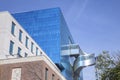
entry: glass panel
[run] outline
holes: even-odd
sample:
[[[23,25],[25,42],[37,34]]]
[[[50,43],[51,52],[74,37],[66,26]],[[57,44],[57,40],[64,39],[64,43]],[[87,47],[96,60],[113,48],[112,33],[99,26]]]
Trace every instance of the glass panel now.
[[[14,42],[12,41],[10,41],[10,45],[9,50],[10,55],[13,55],[13,50]]]
[[[20,13],[13,14],[13,15],[16,19],[25,29],[32,37],[43,50],[52,60],[55,63],[61,63],[62,60],[60,59],[62,58],[61,55],[61,45],[64,45],[73,44],[74,42],[68,28],[66,23],[64,19],[60,9],[58,8],[52,8],[54,9],[49,9],[33,11],[28,12]],[[68,73],[65,73],[65,78],[66,76],[67,80],[71,80],[72,79],[71,73],[73,73],[69,71]],[[69,62],[69,57],[68,55],[68,60],[65,62]],[[70,70],[69,68],[66,70]],[[70,73],[71,75],[69,75]]]
[[[48,69],[46,67],[45,72],[45,80],[48,80]]]
[[[28,49],[28,39],[29,39],[26,35],[26,40],[25,45]]]
[[[38,55],[38,48],[36,46],[36,55]]]
[[[32,41],[31,43],[31,51],[33,54],[33,45],[34,45]]]
[[[22,42],[22,32],[23,31],[19,30],[19,41]]]
[[[15,30],[15,23],[12,22],[11,32],[14,36],[15,34],[14,35]]]
[[[45,52],[52,60],[53,61],[56,63],[60,63],[60,44],[61,42],[60,37],[60,33],[61,17],[60,19],[61,15],[61,12],[59,8],[53,8],[55,9],[40,10],[28,12],[20,13],[13,14],[13,15],[16,19],[24,28],[37,43]]]
[[[27,55],[29,54],[25,53],[25,57],[29,56]]]
[[[21,49],[22,48],[18,47],[18,57],[22,57],[21,54]]]

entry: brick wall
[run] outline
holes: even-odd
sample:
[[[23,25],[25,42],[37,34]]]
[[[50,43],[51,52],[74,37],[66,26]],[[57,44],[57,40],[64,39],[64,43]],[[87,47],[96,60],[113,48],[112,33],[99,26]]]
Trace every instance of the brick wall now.
[[[45,71],[47,67],[48,70],[48,80],[52,80],[52,75],[54,75],[54,80],[62,80],[57,74],[57,73],[52,70],[46,63],[47,62],[41,61],[34,61],[32,62],[23,62],[19,63],[5,64],[0,65],[0,80],[12,80],[12,70],[17,68],[21,68],[21,80],[45,80]]]

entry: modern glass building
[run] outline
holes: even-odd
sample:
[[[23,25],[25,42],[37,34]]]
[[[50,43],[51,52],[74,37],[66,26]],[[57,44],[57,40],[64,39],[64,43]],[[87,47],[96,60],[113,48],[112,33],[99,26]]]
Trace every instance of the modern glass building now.
[[[41,10],[26,12],[13,14],[13,15],[16,19],[24,28],[31,36],[41,47],[47,54],[55,63],[60,63],[60,57],[61,49],[61,45],[69,44],[70,43],[74,43],[74,42],[69,31],[62,14],[60,9],[58,8],[54,8],[50,9]]]
[[[78,53],[82,55],[82,52],[78,45],[75,45],[74,41],[69,30],[67,25],[65,21],[61,11],[60,8],[52,8],[50,9],[38,10],[26,12],[18,13],[12,15],[15,17],[15,18],[24,28],[38,44],[46,53],[52,60],[61,70],[63,75],[65,76],[67,80],[73,80],[73,76],[74,70],[73,71],[74,59],[76,58],[71,59],[73,52],[74,54],[74,56],[78,56]],[[82,75],[81,73],[79,79],[77,77],[76,80],[83,80],[82,79]],[[75,69],[76,70],[78,67],[75,68]],[[81,71],[82,67],[80,70]],[[72,59],[73,61],[71,61]],[[79,62],[79,59],[78,60]]]

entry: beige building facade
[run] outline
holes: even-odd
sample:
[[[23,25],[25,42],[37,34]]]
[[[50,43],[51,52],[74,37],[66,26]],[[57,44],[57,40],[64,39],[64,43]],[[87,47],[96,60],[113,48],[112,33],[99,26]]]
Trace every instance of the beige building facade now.
[[[46,54],[37,44],[29,35],[22,27],[11,15],[9,12],[0,12],[0,45],[1,43],[0,50],[0,80],[66,80],[62,74],[61,76],[61,73],[59,69],[56,66]]]

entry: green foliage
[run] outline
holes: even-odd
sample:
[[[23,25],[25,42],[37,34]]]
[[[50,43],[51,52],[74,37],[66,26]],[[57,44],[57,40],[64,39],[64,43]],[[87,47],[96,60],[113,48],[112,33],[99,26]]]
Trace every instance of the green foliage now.
[[[99,70],[103,71],[108,68],[113,64],[114,64],[111,57],[110,56],[108,51],[104,51],[99,55],[97,56],[96,63],[95,67]]]
[[[102,74],[106,72],[108,69],[109,68],[114,64],[114,63],[111,57],[110,56],[108,51],[104,51],[99,55],[98,55],[96,59],[96,63],[95,67],[97,72],[97,76],[100,80],[102,76],[103,78],[103,75]]]
[[[101,75],[101,80],[120,80],[120,54],[118,53],[114,58],[113,63],[114,63],[112,67],[106,69],[105,72],[104,71]]]
[[[120,64],[117,65],[113,68],[111,68],[106,71],[102,74],[102,76],[101,80],[120,80]]]

